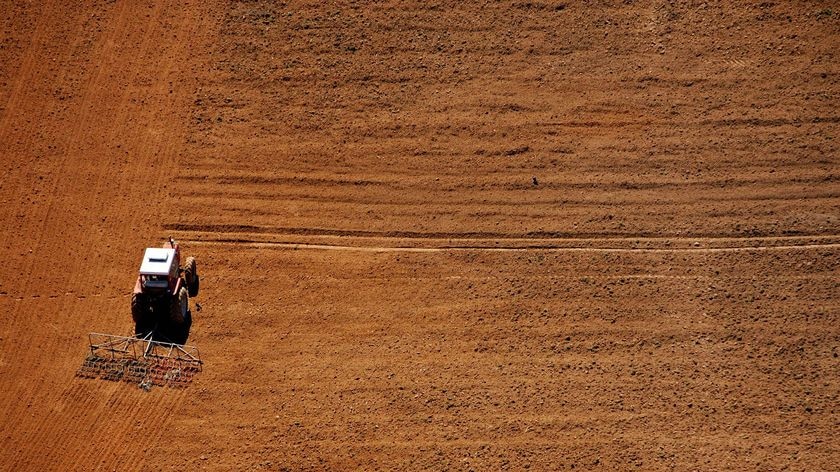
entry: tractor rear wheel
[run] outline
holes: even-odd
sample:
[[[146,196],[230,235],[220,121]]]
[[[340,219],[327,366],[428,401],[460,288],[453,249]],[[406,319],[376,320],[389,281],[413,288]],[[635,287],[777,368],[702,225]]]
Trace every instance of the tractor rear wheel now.
[[[184,344],[188,338],[191,322],[191,318],[188,305],[188,290],[182,286],[177,295],[170,298],[169,317],[167,327],[162,334],[165,341],[180,344]]]
[[[161,341],[178,344],[184,344],[190,334],[190,324],[191,324],[189,308],[189,298],[186,287],[181,287],[177,294],[169,297],[168,315],[157,334]]]
[[[133,320],[135,324],[135,335],[141,337],[145,336],[154,329],[154,322],[151,315],[148,304],[148,299],[141,293],[133,293],[131,300],[131,311]]]
[[[194,257],[190,256],[186,260],[184,267],[184,276],[190,297],[194,297],[198,295],[199,287],[199,277],[197,271],[196,261]]]
[[[180,326],[184,324],[188,307],[188,293],[186,288],[181,287],[177,296],[173,296],[170,301],[170,321],[173,326]]]

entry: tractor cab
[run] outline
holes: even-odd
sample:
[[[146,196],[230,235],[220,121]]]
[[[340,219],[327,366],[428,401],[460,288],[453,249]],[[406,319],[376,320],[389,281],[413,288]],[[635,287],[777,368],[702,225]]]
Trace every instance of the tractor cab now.
[[[140,274],[139,281],[143,292],[165,292],[174,293],[179,279],[179,256],[177,248],[146,248],[140,268]]]

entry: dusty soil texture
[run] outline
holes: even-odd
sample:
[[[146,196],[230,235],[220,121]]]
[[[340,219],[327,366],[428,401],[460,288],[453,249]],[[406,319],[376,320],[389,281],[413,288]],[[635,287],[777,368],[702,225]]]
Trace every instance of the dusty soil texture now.
[[[840,223],[840,11],[835,2],[451,2],[83,1],[69,2],[0,2],[0,404],[0,470],[830,470],[840,463]],[[129,299],[143,247],[158,245],[171,234],[198,260],[203,283],[190,342],[200,348],[206,368],[186,390],[77,378],[90,331],[126,334],[131,330]]]

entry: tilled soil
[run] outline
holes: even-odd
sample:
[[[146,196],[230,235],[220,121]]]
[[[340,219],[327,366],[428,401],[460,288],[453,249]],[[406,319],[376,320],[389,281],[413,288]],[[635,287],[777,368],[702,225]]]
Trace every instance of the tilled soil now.
[[[0,258],[0,409],[0,465],[11,470],[370,470],[560,470],[573,469],[830,470],[840,461],[835,432],[840,424],[840,274],[840,171],[838,166],[840,11],[830,2],[604,2],[596,4],[569,2],[171,2],[5,3],[0,46]],[[129,296],[142,250],[172,235],[198,260],[202,283],[190,343],[200,348],[205,368],[185,390],[74,377],[87,352],[87,332],[130,332]]]

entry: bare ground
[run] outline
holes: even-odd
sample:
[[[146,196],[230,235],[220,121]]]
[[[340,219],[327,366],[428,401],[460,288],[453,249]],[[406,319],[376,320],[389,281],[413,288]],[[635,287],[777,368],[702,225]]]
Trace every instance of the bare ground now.
[[[0,464],[11,470],[585,469],[829,470],[840,460],[834,434],[838,426],[840,207],[837,142],[839,14],[829,2],[788,3],[548,2],[447,3],[189,2],[5,3],[0,50],[0,258],[0,409]],[[128,296],[141,250],[172,234],[199,260],[203,288],[190,342],[199,346],[207,367],[188,389],[140,389],[128,384],[75,378],[89,331],[129,332]]]

